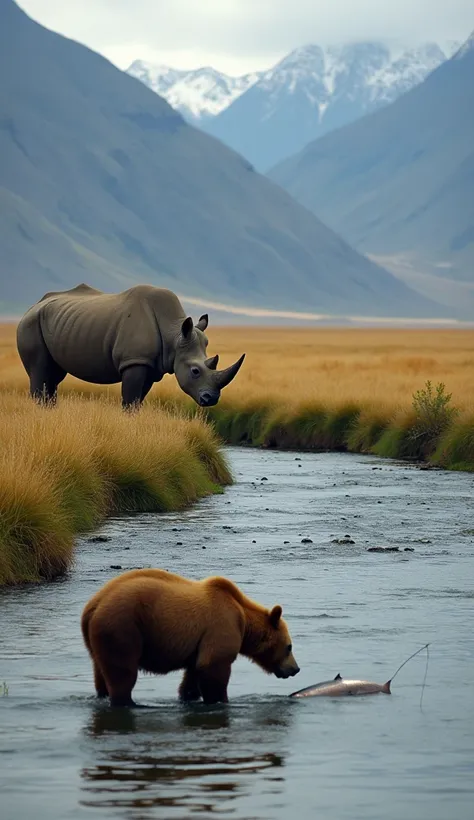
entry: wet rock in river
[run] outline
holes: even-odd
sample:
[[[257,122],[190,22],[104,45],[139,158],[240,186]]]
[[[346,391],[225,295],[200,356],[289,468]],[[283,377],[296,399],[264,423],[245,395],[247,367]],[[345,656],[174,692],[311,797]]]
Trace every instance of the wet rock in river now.
[[[108,542],[112,540],[110,536],[102,535],[96,535],[88,539],[89,544],[90,543],[104,543]]]
[[[301,541],[302,544],[310,544],[314,542],[309,538],[303,538]]]
[[[367,549],[367,552],[375,552],[379,553],[394,552],[399,552],[399,546],[389,547],[375,546],[377,547],[371,547]]]
[[[332,539],[331,543],[342,545],[345,544],[355,544],[355,541],[349,536],[345,536],[342,538],[336,538]]]

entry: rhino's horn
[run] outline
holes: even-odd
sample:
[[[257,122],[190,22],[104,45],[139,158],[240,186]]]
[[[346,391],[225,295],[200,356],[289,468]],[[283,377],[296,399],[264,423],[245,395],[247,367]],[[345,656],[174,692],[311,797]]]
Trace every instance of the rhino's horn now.
[[[219,389],[222,389],[228,385],[234,378],[238,372],[245,358],[245,354],[243,354],[238,361],[229,367],[223,370],[215,372],[214,379],[216,384]]]
[[[205,364],[210,370],[216,370],[218,363],[219,359],[219,355],[218,354],[214,355],[216,356],[206,359]]]

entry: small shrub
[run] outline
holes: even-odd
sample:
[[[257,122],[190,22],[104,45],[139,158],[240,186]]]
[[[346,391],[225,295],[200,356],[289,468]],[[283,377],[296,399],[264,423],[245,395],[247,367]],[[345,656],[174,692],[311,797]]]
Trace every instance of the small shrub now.
[[[434,393],[431,381],[427,380],[424,388],[413,393],[412,404],[414,419],[414,423],[409,432],[410,439],[417,443],[417,448],[422,456],[427,456],[434,451],[437,442],[441,436],[451,424],[458,412],[457,408],[450,406],[452,393],[445,393],[445,387],[444,383],[439,382]]]

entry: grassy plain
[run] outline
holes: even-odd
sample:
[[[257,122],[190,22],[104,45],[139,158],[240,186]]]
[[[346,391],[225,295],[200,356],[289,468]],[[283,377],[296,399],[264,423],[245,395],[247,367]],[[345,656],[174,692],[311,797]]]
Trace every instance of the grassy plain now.
[[[245,351],[248,356],[236,380],[224,390],[220,403],[206,414],[224,440],[232,443],[304,449],[345,449],[403,458],[419,458],[450,469],[474,469],[474,331],[465,330],[213,328],[209,328],[209,355],[219,352],[224,367]],[[205,416],[179,389],[173,376],[154,386],[138,416],[130,417],[121,413],[119,385],[107,388],[85,384],[68,376],[61,386],[58,407],[46,412],[27,399],[27,379],[15,348],[15,324],[0,325],[0,582],[50,577],[69,565],[73,552],[73,534],[92,527],[111,510],[177,509],[228,482],[230,477],[212,430],[202,422]],[[413,405],[413,394],[424,390],[428,379],[434,388]],[[437,399],[436,387],[441,382],[446,388]]]
[[[230,327],[215,327],[209,326],[209,356],[218,351],[221,357],[220,366],[227,366],[243,352],[247,352],[247,358],[236,380],[222,393],[227,402],[243,405],[257,401],[276,402],[279,406],[318,401],[332,407],[348,402],[381,406],[392,412],[410,406],[412,394],[429,379],[434,383],[443,382],[459,407],[474,410],[474,330],[429,329],[431,330],[325,328],[321,329]],[[2,324],[0,328],[0,389],[25,388],[28,382],[15,349],[15,324]],[[118,388],[95,387],[67,377],[60,390],[118,395]],[[151,391],[158,398],[180,395],[174,377],[167,377]]]

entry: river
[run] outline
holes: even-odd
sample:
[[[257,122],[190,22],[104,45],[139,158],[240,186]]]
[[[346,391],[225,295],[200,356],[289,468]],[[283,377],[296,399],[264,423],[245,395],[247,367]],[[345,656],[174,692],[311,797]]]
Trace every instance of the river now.
[[[350,454],[308,454],[229,448],[236,483],[221,495],[206,499],[185,513],[123,517],[109,520],[100,530],[106,542],[79,539],[76,564],[67,578],[53,583],[0,590],[0,814],[3,820],[90,818],[144,820],[151,818],[231,818],[235,820],[311,820],[471,820],[474,802],[474,477]],[[233,665],[228,706],[179,705],[176,695],[180,675],[140,676],[134,694],[137,701],[155,707],[148,710],[114,710],[95,701],[90,663],[79,629],[80,610],[94,591],[122,569],[154,565],[195,578],[218,573],[231,577],[246,593],[268,606],[280,602],[291,632],[300,674],[287,682],[269,677],[242,657]],[[337,674],[386,681],[407,656],[430,641],[430,657],[422,704],[420,698],[426,663],[425,652],[412,659],[394,680],[391,694],[356,698],[291,700],[288,693]],[[367,552],[375,546],[400,546],[399,552]]]

